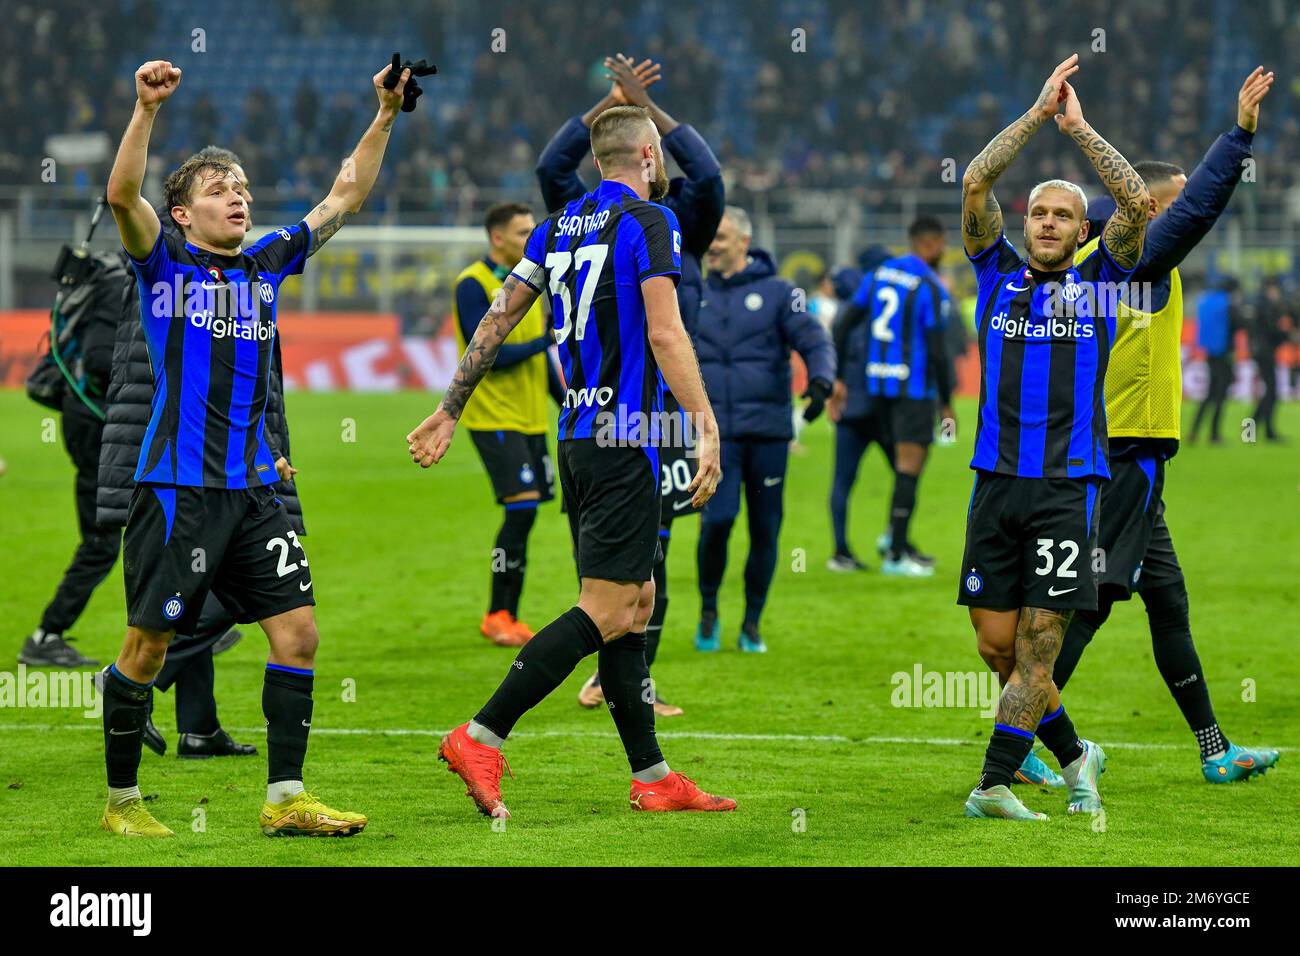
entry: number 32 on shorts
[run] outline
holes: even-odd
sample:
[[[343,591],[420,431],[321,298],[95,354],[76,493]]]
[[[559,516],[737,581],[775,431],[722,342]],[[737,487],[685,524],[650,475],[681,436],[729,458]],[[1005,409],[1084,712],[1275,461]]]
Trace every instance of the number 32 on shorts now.
[[[1053,573],[1053,568],[1057,578],[1078,578],[1078,572],[1073,568],[1081,550],[1078,543],[1072,540],[1055,541],[1054,539],[1037,538],[1037,555],[1044,563],[1035,568],[1035,574],[1043,576]],[[1058,565],[1053,553],[1053,548],[1060,553],[1061,559]]]

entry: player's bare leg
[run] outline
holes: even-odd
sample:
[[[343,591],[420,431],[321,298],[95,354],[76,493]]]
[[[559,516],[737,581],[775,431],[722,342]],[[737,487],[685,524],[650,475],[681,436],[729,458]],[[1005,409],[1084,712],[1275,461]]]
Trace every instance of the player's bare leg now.
[[[142,747],[142,732],[149,714],[153,682],[165,662],[167,647],[175,632],[151,630],[129,626],[118,659],[102,673],[103,721],[108,783],[108,799],[101,821],[101,828],[120,835],[165,837],[174,835],[171,830],[156,820],[145,807],[139,788],[137,776]]]
[[[977,635],[978,651],[991,670],[999,675],[1000,686],[1004,687],[1015,668],[1015,640],[1020,618],[1020,612],[971,608],[970,617]],[[1031,750],[1016,772],[1014,780],[1027,784],[1057,788],[1065,786],[1065,780],[1048,766]],[[1060,706],[1058,696],[1055,706]],[[1049,707],[1055,708],[1049,700]]]
[[[313,710],[314,661],[319,639],[312,606],[306,605],[259,621],[271,646],[263,684],[263,710],[267,723],[268,776],[267,797],[259,819],[262,832],[268,836],[351,836],[364,830],[368,820],[363,814],[334,810],[316,799],[303,785],[303,770]]]

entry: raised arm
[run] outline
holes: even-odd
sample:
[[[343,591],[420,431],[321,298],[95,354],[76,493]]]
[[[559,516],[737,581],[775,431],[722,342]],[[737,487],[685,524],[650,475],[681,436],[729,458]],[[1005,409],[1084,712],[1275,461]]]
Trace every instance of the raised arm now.
[[[968,255],[974,256],[995,243],[1003,230],[1003,214],[992,191],[993,184],[1006,169],[1037,130],[1053,116],[1065,98],[1066,79],[1078,71],[1078,54],[1073,54],[1057,66],[1044,85],[1033,107],[997,135],[971,162],[963,175],[962,190],[962,228],[963,242]]]
[[[706,394],[694,348],[681,320],[674,280],[668,276],[653,276],[641,283],[651,349],[667,386],[688,416],[697,433],[698,471],[688,490],[694,491],[692,500],[696,507],[702,506],[713,494],[721,477],[719,432],[716,419]]]
[[[539,294],[535,288],[512,274],[506,280],[481,320],[460,361],[457,370],[436,411],[407,436],[409,451],[414,461],[426,468],[442,459],[451,441],[455,427],[474,389],[491,368],[501,345],[531,307]]]
[[[390,68],[386,66],[372,78],[380,104],[378,112],[351,155],[345,162],[327,197],[304,218],[312,233],[307,253],[310,257],[343,226],[361,207],[374,186],[390,136],[393,124],[402,104],[404,90],[410,75],[410,69],[404,69],[397,85],[391,90],[385,89],[382,83]]]
[[[618,81],[611,76],[611,89],[583,115],[571,118],[555,134],[539,156],[535,171],[547,211],[552,212],[587,192],[586,187],[578,173],[580,165],[590,150],[589,129],[599,114],[612,106],[625,105],[628,101]],[[651,70],[651,63],[647,60],[634,70],[642,84],[648,86],[658,80],[657,65]]]
[[[1078,98],[1072,87],[1067,81],[1064,85],[1066,93],[1064,112],[1054,118],[1061,132],[1071,137],[1091,162],[1118,207],[1103,229],[1102,241],[1117,264],[1128,270],[1135,269],[1141,257],[1145,232],[1151,208],[1150,196],[1145,183],[1121,154],[1088,125],[1083,116]]]
[[[161,228],[157,213],[142,196],[141,189],[146,170],[149,140],[155,116],[161,104],[175,92],[181,79],[181,70],[165,60],[148,61],[136,70],[135,81],[137,99],[131,119],[123,136],[107,185],[107,199],[118,227],[123,246],[131,256],[137,259],[145,259],[153,247]]]
[[[725,187],[719,162],[701,135],[691,125],[679,123],[650,98],[647,88],[661,79],[661,65],[647,59],[635,65],[631,58],[620,54],[615,58],[606,58],[605,67],[626,102],[646,109],[661,135],[663,148],[673,157],[684,176],[680,191],[672,193],[666,203],[674,209],[681,227],[684,249],[699,258],[703,257],[712,242],[725,210]]]
[[[1237,122],[1231,130],[1218,137],[1188,178],[1182,192],[1148,227],[1140,270],[1135,279],[1162,277],[1178,266],[1215,224],[1225,209],[1246,167],[1246,160],[1251,156],[1253,136],[1257,129],[1261,102],[1273,84],[1274,74],[1257,67],[1245,80],[1239,92]]]

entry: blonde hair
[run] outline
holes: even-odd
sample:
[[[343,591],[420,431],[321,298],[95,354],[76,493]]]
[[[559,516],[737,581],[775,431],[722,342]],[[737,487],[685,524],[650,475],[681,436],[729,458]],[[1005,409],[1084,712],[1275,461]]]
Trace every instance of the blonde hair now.
[[[592,124],[590,136],[592,152],[602,170],[616,169],[640,166],[640,146],[653,139],[654,126],[647,110],[636,106],[624,105],[612,107],[600,113]]]
[[[1088,199],[1083,189],[1075,183],[1059,179],[1055,179],[1038,183],[1030,192],[1028,202],[1028,208],[1032,207],[1037,196],[1045,189],[1059,189],[1071,193],[1080,202],[1080,219],[1086,219],[1088,204]]]

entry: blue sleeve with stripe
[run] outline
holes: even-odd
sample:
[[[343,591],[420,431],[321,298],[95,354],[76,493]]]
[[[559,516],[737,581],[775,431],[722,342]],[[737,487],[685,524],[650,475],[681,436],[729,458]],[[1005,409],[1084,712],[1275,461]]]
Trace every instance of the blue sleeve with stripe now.
[[[1021,259],[1003,232],[996,242],[974,256],[967,256],[975,271],[978,285],[981,291],[996,283],[1000,275]]]
[[[668,208],[654,204],[646,204],[647,213],[642,213],[633,217],[640,228],[633,230],[631,238],[633,255],[639,281],[658,276],[671,276],[675,283],[680,279],[682,234],[675,214]]]
[[[263,237],[245,251],[257,261],[260,269],[273,275],[278,281],[289,275],[302,274],[311,238],[310,228],[304,220],[293,226],[279,228]]]
[[[144,260],[138,260],[127,254],[134,270],[142,281],[148,285],[152,285],[157,282],[170,282],[175,264],[167,244],[164,231],[161,227],[149,254]]]

